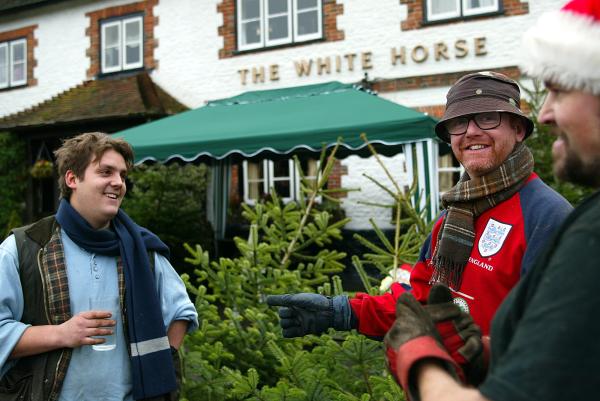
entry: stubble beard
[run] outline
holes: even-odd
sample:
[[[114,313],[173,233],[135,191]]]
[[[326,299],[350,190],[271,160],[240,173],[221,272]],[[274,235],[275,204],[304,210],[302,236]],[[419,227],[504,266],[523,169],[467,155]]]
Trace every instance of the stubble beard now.
[[[585,162],[574,152],[570,149],[567,150],[563,164],[555,160],[553,171],[556,177],[560,180],[595,188],[600,188],[600,158],[595,159],[591,162]]]

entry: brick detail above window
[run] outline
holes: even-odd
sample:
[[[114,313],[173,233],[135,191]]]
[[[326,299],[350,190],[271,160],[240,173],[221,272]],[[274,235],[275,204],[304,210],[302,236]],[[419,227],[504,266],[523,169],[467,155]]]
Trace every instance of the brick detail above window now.
[[[14,40],[24,38],[26,39],[27,47],[27,82],[26,86],[33,86],[37,85],[37,80],[34,76],[34,69],[37,65],[37,62],[34,57],[34,49],[38,46],[38,42],[34,35],[34,30],[37,29],[38,25],[34,25],[0,33],[0,43]],[[2,90],[9,90],[15,87],[10,87]],[[21,86],[17,86],[16,88],[23,87]]]
[[[424,2],[427,0],[399,0],[401,5],[407,5],[407,19],[401,22],[401,29],[404,31],[419,29],[423,26],[424,18]],[[473,16],[466,19],[453,20],[448,22],[440,21],[435,22],[436,25],[462,22],[466,20],[476,20],[490,18],[495,18],[527,14],[529,13],[529,3],[525,0],[501,0],[503,4],[503,15],[481,16]]]
[[[90,18],[90,25],[86,30],[86,34],[90,39],[90,46],[87,50],[86,54],[90,59],[90,67],[87,71],[87,78],[91,79],[97,76],[101,72],[100,57],[100,21],[104,19],[124,16],[135,13],[143,13],[144,19],[143,27],[144,43],[144,67],[147,71],[158,67],[158,63],[154,58],[154,50],[158,45],[158,41],[154,36],[154,29],[158,23],[158,17],[153,14],[154,7],[158,4],[159,0],[147,0],[140,2],[107,8],[86,13],[86,16]]]
[[[327,184],[327,189],[338,189],[342,188],[342,175],[348,175],[348,167],[342,164],[340,160],[336,160],[329,176]],[[347,198],[347,192],[335,192],[328,195],[334,198]]]
[[[480,70],[464,71],[441,74],[411,77],[383,80],[377,81],[372,83],[372,89],[377,92],[383,93],[388,92],[397,92],[405,90],[410,90],[439,87],[446,87],[451,86],[461,77],[465,75]],[[442,116],[445,110],[445,105],[431,105],[415,107],[413,108],[434,117],[439,118]],[[501,73],[517,81],[521,78],[521,73],[518,67],[514,66],[491,69],[491,71]],[[521,107],[524,113],[528,113],[530,109],[526,101],[522,98]]]
[[[372,83],[372,89],[378,92],[391,92],[447,86],[451,86],[462,76],[472,72],[476,72],[480,70],[464,71],[440,74],[392,79],[379,80]],[[515,66],[491,69],[493,71],[501,73],[517,81],[521,77],[520,70]]]
[[[234,57],[237,53],[236,18],[236,0],[223,0],[217,6],[217,11],[223,15],[223,25],[218,28],[218,35],[223,37],[223,47],[219,51],[219,59]],[[343,14],[343,4],[338,4],[338,0],[322,0],[323,26],[323,41],[339,41],[344,39],[344,32],[337,27],[337,17]],[[285,46],[300,46],[310,42],[300,42],[283,45]],[[252,51],[267,51],[281,48],[277,47],[271,48],[267,47],[258,49]]]

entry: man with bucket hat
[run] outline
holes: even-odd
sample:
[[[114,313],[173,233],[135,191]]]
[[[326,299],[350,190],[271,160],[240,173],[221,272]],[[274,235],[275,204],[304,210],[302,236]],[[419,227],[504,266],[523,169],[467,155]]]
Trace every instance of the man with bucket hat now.
[[[350,299],[346,296],[329,297],[306,293],[268,296],[267,303],[278,307],[284,337],[293,337],[324,332],[331,327],[337,330],[356,329],[367,336],[382,338],[395,320],[395,302],[402,293],[409,291],[421,302],[426,302],[432,283],[442,282],[452,288],[454,301],[470,313],[485,335],[489,332],[489,324],[498,306],[509,291],[527,271],[545,243],[572,208],[567,201],[541,181],[533,171],[533,157],[522,141],[533,131],[533,123],[519,109],[520,93],[517,83],[504,75],[493,72],[479,72],[465,75],[448,91],[446,112],[435,128],[437,135],[451,145],[453,153],[465,168],[465,173],[456,186],[442,196],[444,210],[422,248],[419,259],[411,271],[410,287],[396,283],[392,285],[391,292],[376,297],[361,293]]]
[[[568,216],[533,264],[530,271],[509,294],[499,308],[492,323],[489,362],[486,367],[486,353],[481,353],[483,342],[476,330],[468,329],[469,321],[459,311],[444,322],[440,322],[436,312],[456,307],[448,302],[448,289],[436,285],[431,292],[430,304],[424,307],[408,294],[401,295],[397,305],[397,319],[386,337],[388,363],[393,374],[407,392],[409,399],[427,401],[475,400],[510,401],[533,400],[556,401],[583,401],[599,399],[598,390],[600,383],[600,323],[595,317],[600,309],[600,296],[598,292],[600,269],[597,254],[600,243],[600,191],[583,201]],[[596,0],[572,0],[559,11],[546,12],[524,35],[522,68],[527,75],[544,80],[548,93],[538,116],[540,122],[548,125],[556,139],[552,146],[554,174],[560,179],[598,189],[600,184],[600,2]],[[461,327],[465,346],[462,353],[471,362],[462,364],[462,368],[479,371],[480,382],[467,380],[468,388],[455,380],[457,372],[453,347],[446,341],[441,344],[439,337],[444,337],[442,325],[454,324]]]

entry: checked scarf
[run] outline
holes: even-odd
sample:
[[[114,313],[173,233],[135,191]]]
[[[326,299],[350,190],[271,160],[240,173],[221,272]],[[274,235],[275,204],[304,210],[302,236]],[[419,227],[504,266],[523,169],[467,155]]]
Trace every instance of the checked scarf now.
[[[166,394],[176,389],[176,380],[168,338],[164,326],[160,303],[156,290],[154,278],[148,257],[148,251],[156,251],[168,257],[169,249],[158,237],[146,229],[137,225],[121,209],[112,221],[112,230],[95,230],[89,224],[66,200],[62,198],[55,218],[62,228],[77,245],[91,253],[113,256],[120,256],[124,264],[126,313],[130,346],[130,355],[133,383],[133,398],[137,400]]]
[[[517,144],[507,159],[497,169],[483,176],[472,178],[465,172],[457,184],[442,196],[442,204],[447,213],[437,238],[437,242],[432,260],[434,271],[431,279],[432,283],[440,282],[456,290],[460,288],[463,270],[467,263],[473,247],[475,238],[474,221],[479,215],[509,198],[519,191],[533,171],[533,157],[529,149],[522,142]]]

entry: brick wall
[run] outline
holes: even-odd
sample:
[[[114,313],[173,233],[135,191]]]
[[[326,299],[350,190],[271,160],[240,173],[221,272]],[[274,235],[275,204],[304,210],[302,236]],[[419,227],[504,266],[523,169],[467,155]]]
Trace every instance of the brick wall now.
[[[328,178],[327,189],[335,189],[342,188],[342,176],[348,174],[348,167],[342,164],[340,160],[336,160],[334,165]],[[347,197],[347,193],[343,192],[335,193],[328,194],[335,198],[343,198]]]
[[[451,86],[461,77],[469,73],[479,71],[474,70],[422,76],[400,78],[396,79],[380,80],[373,83],[373,90],[380,93],[391,92],[396,92],[406,90],[414,90],[437,87],[447,87]],[[443,114],[445,109],[445,105],[429,105],[425,106],[416,106],[412,108],[437,118],[440,118]],[[497,68],[491,70],[501,73],[517,81],[521,76],[520,70],[515,66],[509,66],[511,67]],[[521,107],[524,111],[529,110],[526,102],[522,101]]]
[[[38,25],[33,25],[5,32],[0,32],[0,43],[3,42],[24,38],[26,39],[27,47],[27,86],[33,86],[37,85],[37,80],[34,76],[34,69],[37,65],[37,61],[34,57],[34,50],[38,43],[38,42],[34,35],[34,30],[37,29]],[[8,90],[13,89],[13,87],[10,87],[3,90]]]
[[[150,70],[158,67],[157,62],[154,58],[154,50],[158,45],[158,41],[154,35],[154,29],[158,22],[158,17],[154,15],[153,10],[160,0],[147,0],[135,3],[107,8],[86,13],[86,16],[90,18],[90,25],[86,30],[86,34],[90,39],[90,46],[87,50],[86,54],[90,60],[90,67],[87,71],[87,78],[91,79],[98,75],[101,71],[100,58],[100,21],[104,19],[122,16],[130,14],[143,12],[144,16],[143,28],[144,40],[144,68]]]
[[[400,4],[407,6],[407,18],[400,24],[403,31],[418,29],[423,26],[424,19],[424,10],[423,5],[426,0],[400,0]],[[509,16],[520,15],[529,13],[529,5],[527,1],[521,0],[501,0],[503,4],[503,16]],[[470,16],[464,20],[468,20],[492,18],[497,18],[499,15],[493,15],[491,16]],[[454,23],[461,23],[463,19],[444,22],[446,21],[436,21],[435,25]]]
[[[236,0],[223,0],[217,6],[217,12],[222,14],[223,18],[223,24],[218,29],[219,36],[223,37],[223,48],[219,49],[219,59],[234,57],[237,53],[236,22]],[[343,4],[338,4],[336,0],[322,0],[323,18],[323,41],[339,41],[344,40],[344,32],[338,29],[337,24],[337,17],[343,14]],[[272,48],[263,48],[252,51],[267,51],[281,48],[283,46],[279,46]],[[293,43],[286,46],[294,46],[307,45],[303,42]]]

